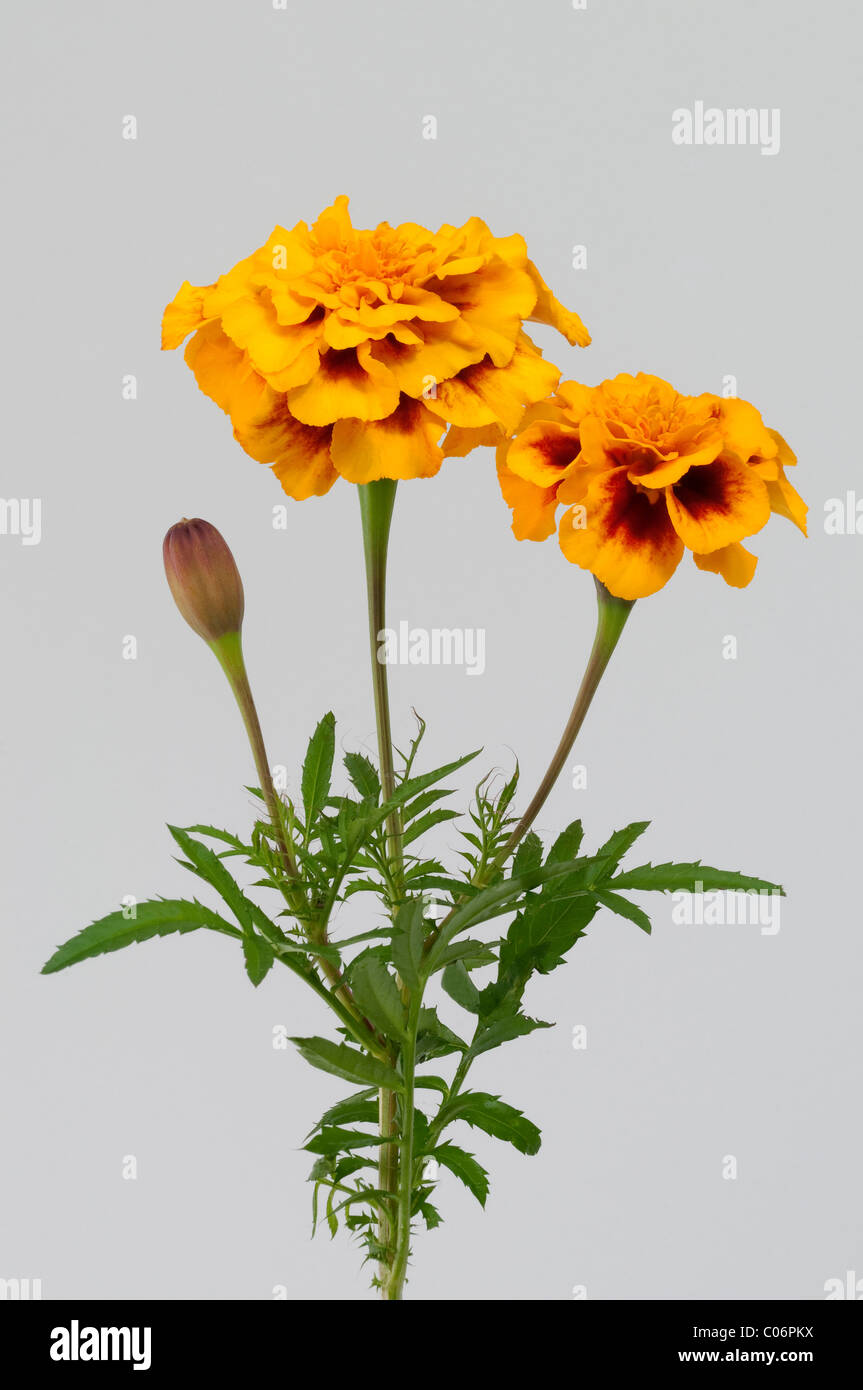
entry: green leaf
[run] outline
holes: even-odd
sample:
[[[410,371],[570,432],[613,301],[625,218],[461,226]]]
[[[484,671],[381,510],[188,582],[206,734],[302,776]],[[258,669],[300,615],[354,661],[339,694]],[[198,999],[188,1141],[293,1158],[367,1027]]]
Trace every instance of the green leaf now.
[[[456,910],[446,924],[442,926],[435,944],[427,954],[424,966],[426,979],[435,970],[440,968],[440,958],[456,934],[478,923],[510,911],[513,901],[545,883],[566,877],[563,896],[567,899],[577,894],[584,895],[593,891],[592,875],[601,867],[598,860],[587,859],[550,865],[510,877],[478,893]]]
[[[75,963],[159,936],[175,933],[181,934],[205,927],[240,940],[243,934],[218,914],[194,900],[155,899],[136,904],[134,918],[126,915],[131,909],[118,910],[92,923],[58,948],[41,970],[43,974],[54,973]]]
[[[378,773],[372,762],[365,755],[358,753],[347,753],[344,758],[344,763],[352,783],[363,799],[367,799],[377,803],[380,796],[381,788]]]
[[[408,824],[437,801],[442,798],[453,794],[454,788],[437,788],[423,793],[404,806],[402,818],[404,823]]]
[[[395,921],[395,930],[391,939],[391,951],[393,963],[404,983],[412,990],[418,988],[420,981],[419,971],[422,963],[425,925],[424,920],[424,903],[420,897],[411,900],[399,909]]]
[[[525,872],[538,869],[542,862],[543,847],[539,836],[531,830],[522,840],[517,849],[512,865],[512,874],[516,876]]]
[[[442,1218],[436,1208],[429,1201],[424,1201],[420,1203],[419,1210],[423,1217],[427,1230],[433,1230],[442,1223]]]
[[[432,1007],[423,1007],[419,1014],[417,1034],[417,1061],[420,1062],[450,1054],[457,1051],[467,1051],[468,1045],[451,1030],[439,1019],[436,1009]]]
[[[330,1040],[317,1037],[292,1037],[291,1041],[296,1045],[301,1054],[311,1065],[342,1078],[362,1085],[380,1087],[399,1092],[403,1091],[403,1079],[391,1066],[345,1044],[337,1044]]]
[[[253,985],[257,987],[265,977],[273,965],[275,957],[273,949],[264,938],[255,933],[249,933],[244,936],[243,943],[243,950],[247,974]]]
[[[502,974],[514,966],[519,970],[537,971],[544,974],[559,965],[566,954],[583,934],[597,910],[595,901],[586,895],[559,898],[561,899],[539,897],[528,902],[512,924],[500,947],[500,962]]]
[[[522,1153],[534,1154],[539,1150],[541,1138],[539,1129],[518,1110],[501,1101],[498,1097],[479,1092],[466,1092],[456,1096],[452,1101],[444,1105],[438,1117],[438,1122],[442,1127],[457,1119],[461,1119],[491,1135],[511,1143]]]
[[[511,1040],[527,1035],[536,1030],[554,1026],[542,1020],[535,1020],[518,1013],[513,1013],[481,1027],[470,1045],[469,1056],[472,1060],[483,1053]]]
[[[461,942],[454,943],[445,950],[438,963],[438,970],[451,962],[463,960],[468,969],[493,963],[496,958],[491,945],[475,939],[467,939]]]
[[[638,838],[648,829],[650,821],[635,822],[614,833],[599,850],[596,857],[609,860],[608,873],[612,872],[617,866],[620,860],[628,851]]]
[[[481,1001],[480,992],[471,979],[462,961],[456,961],[446,966],[443,972],[441,983],[444,990],[452,999],[468,1012],[475,1014],[480,1013]]]
[[[379,824],[389,815],[392,810],[402,806],[427,788],[460,768],[478,756],[481,749],[468,754],[421,776],[411,778],[399,784],[392,798],[381,806],[375,816],[375,822]]]
[[[242,891],[219,856],[207,846],[201,843],[179,827],[167,825],[170,833],[189,861],[187,866],[199,877],[210,884],[224,900],[246,932],[251,932],[256,917],[265,915]],[[272,924],[265,918],[271,932]]]
[[[609,880],[608,887],[650,891],[680,891],[689,892],[722,890],[735,891],[759,891],[776,892],[784,896],[784,888],[768,881],[744,875],[737,871],[721,870],[695,862],[679,864],[669,863],[654,865],[649,863],[623,873]]]
[[[400,1039],[404,1037],[405,1027],[405,1012],[398,987],[383,961],[373,953],[376,947],[360,956],[351,966],[349,974],[350,986],[355,1000],[361,1011],[386,1037]]]
[[[556,839],[550,851],[546,863],[553,864],[575,859],[583,838],[583,828],[582,823],[580,819],[572,822]]]
[[[615,893],[605,890],[597,891],[597,898],[601,904],[617,914],[633,922],[648,934],[651,934],[652,926],[650,919],[644,911],[624,897]]]
[[[367,1088],[349,1096],[328,1109],[310,1132],[307,1138],[317,1130],[327,1127],[359,1122],[375,1124],[378,1120],[378,1104],[375,1091]]]
[[[489,1191],[488,1173],[477,1161],[474,1156],[457,1146],[447,1142],[437,1146],[430,1155],[440,1164],[445,1167],[461,1180],[479,1201],[480,1205],[484,1207]]]
[[[302,771],[301,790],[306,819],[307,833],[325,805],[330,789],[335,747],[335,718],[330,711],[319,722],[309,743]]]
[[[417,819],[403,835],[403,845],[405,846],[417,839],[436,824],[457,818],[463,813],[442,808],[438,808]]]
[[[252,846],[246,844],[235,835],[230,832],[206,825],[193,825],[184,828],[187,834],[194,834],[203,835],[226,843],[238,851],[252,853]]]
[[[369,1134],[361,1131],[336,1127],[325,1127],[312,1139],[304,1145],[305,1150],[312,1153],[328,1156],[350,1151],[358,1148],[379,1146],[384,1143],[391,1143],[392,1139],[383,1139],[377,1134]]]

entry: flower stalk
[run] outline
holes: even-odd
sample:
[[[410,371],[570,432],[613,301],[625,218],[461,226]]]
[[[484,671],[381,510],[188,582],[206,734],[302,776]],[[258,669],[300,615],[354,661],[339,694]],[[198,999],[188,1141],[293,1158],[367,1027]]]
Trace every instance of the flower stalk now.
[[[397,486],[394,480],[382,479],[358,487],[363,537],[368,605],[370,656],[382,798],[384,802],[390,800],[396,791],[386,662],[379,660],[381,634],[386,625],[386,580],[388,544]],[[379,1189],[396,1197],[399,1192],[399,1153],[396,1141],[399,1130],[399,1109],[395,1092],[381,1087],[378,1100],[380,1146],[379,1161]],[[401,1244],[402,1214],[395,1230],[386,1211],[382,1208],[379,1215],[378,1240],[384,1254],[379,1262],[379,1279],[383,1298],[400,1297],[400,1292],[394,1292],[394,1242]],[[387,820],[387,846],[391,872],[397,895],[403,891],[402,821],[397,810]],[[407,1167],[407,1180],[410,1185],[411,1163]],[[411,1105],[413,1081],[411,1077]]]
[[[506,842],[498,858],[498,865],[504,863],[531,827],[553,788],[567,760],[634,604],[634,600],[627,600],[616,597],[597,578],[596,587],[598,610],[595,638],[573,707],[557,748],[541,781],[529,805]]]

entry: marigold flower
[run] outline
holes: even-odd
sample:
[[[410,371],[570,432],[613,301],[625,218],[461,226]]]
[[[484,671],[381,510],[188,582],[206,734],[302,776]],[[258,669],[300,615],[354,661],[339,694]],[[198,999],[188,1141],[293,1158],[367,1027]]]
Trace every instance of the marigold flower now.
[[[590,571],[618,598],[634,599],[656,593],[673,574],[687,548],[700,569],[719,573],[732,586],[745,587],[754,576],[757,560],[740,542],[761,530],[773,512],[786,516],[806,535],[806,507],[783,471],[797,460],[781,435],[765,426],[759,412],[748,402],[711,395],[683,396],[662,379],[641,373],[634,377],[624,373],[593,388],[573,382],[562,382],[553,397],[527,407],[514,436],[498,446],[498,474],[503,495],[513,512],[513,531],[519,539],[543,540],[554,531],[558,504],[569,505],[558,526],[560,546],[568,560]]]
[[[326,493],[340,475],[353,483],[433,476],[446,454],[463,455],[478,443],[495,443],[518,423],[524,404],[548,394],[560,376],[522,329],[525,319],[555,326],[572,345],[591,341],[582,321],[557,302],[529,258],[522,236],[494,237],[480,218],[433,232],[413,223],[362,230],[352,228],[346,196],[340,196],[310,228],[301,221],[290,231],[278,225],[264,245],[208,287],[183,284],[162,318],[162,347],[175,348],[194,332],[184,354],[202,390],[231,416],[237,441],[257,461],[271,465],[287,494],[297,500]],[[439,442],[446,428],[452,427],[444,449]]]

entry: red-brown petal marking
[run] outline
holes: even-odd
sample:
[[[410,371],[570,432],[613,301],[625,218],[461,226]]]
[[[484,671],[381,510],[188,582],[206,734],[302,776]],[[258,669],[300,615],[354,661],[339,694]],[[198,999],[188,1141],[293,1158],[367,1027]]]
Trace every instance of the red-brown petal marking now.
[[[683,554],[684,546],[670,522],[662,494],[651,496],[628,482],[625,468],[617,468],[596,478],[588,489],[583,506],[573,508],[562,517],[559,536],[561,548],[567,559],[593,572],[615,596],[628,599],[644,597],[658,591],[673,574]]]
[[[677,483],[666,489],[668,512],[675,530],[687,547],[698,553],[709,553],[755,534],[765,525],[770,515],[770,505],[766,485],[751,468],[726,456],[704,466],[692,469]]]

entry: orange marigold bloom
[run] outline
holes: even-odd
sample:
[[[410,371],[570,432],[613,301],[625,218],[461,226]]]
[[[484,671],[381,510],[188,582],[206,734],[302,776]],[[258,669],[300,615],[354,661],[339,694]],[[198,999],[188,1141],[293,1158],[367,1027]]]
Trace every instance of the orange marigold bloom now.
[[[515,435],[498,446],[498,474],[504,498],[513,510],[513,531],[519,539],[543,540],[554,531],[558,504],[570,504],[558,527],[560,546],[568,560],[590,571],[617,597],[633,600],[659,591],[675,571],[686,549],[691,550],[697,567],[720,574],[730,586],[745,587],[753,577],[758,560],[740,542],[761,530],[773,511],[787,517],[806,535],[806,507],[783,471],[797,460],[781,435],[765,426],[759,412],[748,402],[711,395],[683,396],[659,377],[622,374],[593,388],[564,381],[552,397],[526,408]]]
[[[560,374],[523,331],[525,319],[555,326],[572,345],[591,341],[580,319],[557,302],[529,259],[522,236],[494,237],[480,218],[433,232],[413,223],[357,231],[350,222],[347,197],[341,195],[310,228],[301,221],[290,231],[278,225],[264,245],[208,287],[183,284],[162,318],[162,347],[175,349],[193,332],[184,355],[201,389],[231,416],[236,439],[255,460],[272,466],[286,493],[297,500],[326,493],[340,475],[353,483],[433,476],[446,454],[464,455],[477,443],[495,443],[518,423],[525,404],[552,391]],[[439,441],[450,426],[445,448]]]

